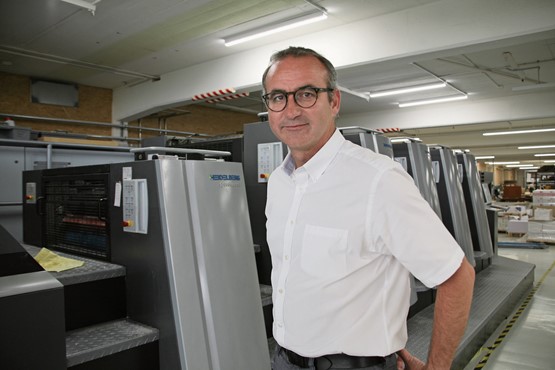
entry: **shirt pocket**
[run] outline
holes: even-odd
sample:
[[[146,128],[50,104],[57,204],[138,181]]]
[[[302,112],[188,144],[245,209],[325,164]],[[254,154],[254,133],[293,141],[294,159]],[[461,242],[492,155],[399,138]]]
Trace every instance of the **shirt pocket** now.
[[[339,276],[345,273],[347,266],[348,230],[332,228],[310,225],[306,225],[303,237],[301,255],[301,267],[306,273],[316,277],[334,277]]]

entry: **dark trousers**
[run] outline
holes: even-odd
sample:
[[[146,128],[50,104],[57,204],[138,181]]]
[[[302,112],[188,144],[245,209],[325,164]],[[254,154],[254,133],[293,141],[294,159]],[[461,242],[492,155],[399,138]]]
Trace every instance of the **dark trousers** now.
[[[338,367],[316,368],[313,359],[309,359],[308,363],[308,367],[301,367],[291,364],[285,351],[285,350],[278,345],[274,354],[272,361],[272,370],[338,370],[342,369],[365,370],[397,370],[396,360],[396,356],[392,355],[388,356],[384,364],[376,365],[369,367],[353,367],[347,368],[343,367],[339,368]]]

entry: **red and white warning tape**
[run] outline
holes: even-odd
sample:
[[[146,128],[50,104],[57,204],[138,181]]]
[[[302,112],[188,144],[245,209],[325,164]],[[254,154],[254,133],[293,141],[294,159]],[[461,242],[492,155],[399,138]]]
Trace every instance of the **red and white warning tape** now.
[[[212,99],[206,101],[206,103],[213,103],[230,100],[236,99],[249,96],[249,92],[245,92],[236,94],[233,95],[229,95]]]
[[[225,89],[215,90],[211,92],[208,92],[196,95],[193,96],[192,101],[208,99],[208,98],[212,98],[228,94],[233,94],[237,91],[233,88],[227,88]]]
[[[379,128],[375,130],[384,133],[399,132],[402,130],[399,128]]]

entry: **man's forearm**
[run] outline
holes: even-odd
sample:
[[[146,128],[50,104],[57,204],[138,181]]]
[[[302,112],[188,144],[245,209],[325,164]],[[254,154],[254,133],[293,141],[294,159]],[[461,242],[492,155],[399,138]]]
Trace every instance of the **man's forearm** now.
[[[475,273],[473,268],[465,258],[457,271],[446,281],[437,288],[437,295],[434,308],[434,324],[428,359],[427,369],[438,369],[445,370],[450,368],[452,362],[457,348],[464,333],[468,319],[472,298],[475,277]]]

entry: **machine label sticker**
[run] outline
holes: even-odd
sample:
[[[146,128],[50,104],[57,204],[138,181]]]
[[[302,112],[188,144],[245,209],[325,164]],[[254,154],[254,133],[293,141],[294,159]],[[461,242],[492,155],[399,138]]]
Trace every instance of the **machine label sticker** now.
[[[210,174],[210,179],[214,181],[240,181],[240,177],[239,175],[223,174],[212,174],[211,176]]]
[[[117,181],[115,185],[114,208],[115,207],[120,207],[121,203],[122,185],[121,181]]]

